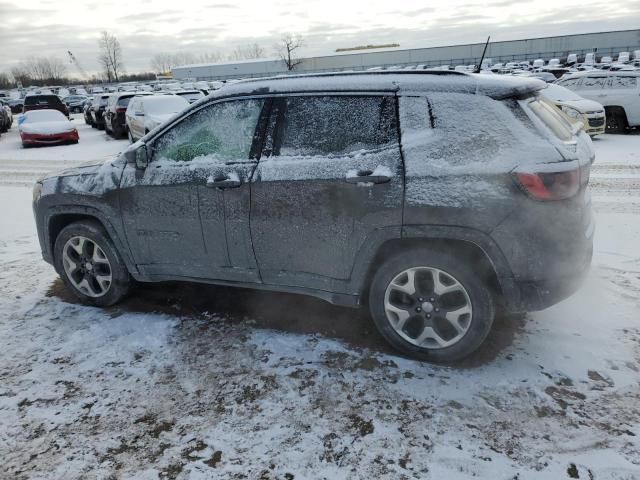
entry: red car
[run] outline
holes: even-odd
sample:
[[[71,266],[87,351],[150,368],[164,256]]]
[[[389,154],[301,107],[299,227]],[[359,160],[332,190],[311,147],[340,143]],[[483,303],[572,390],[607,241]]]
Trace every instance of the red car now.
[[[36,110],[25,113],[19,120],[19,130],[23,146],[47,145],[65,143],[77,143],[79,139],[78,131],[70,121],[60,112],[56,110]]]

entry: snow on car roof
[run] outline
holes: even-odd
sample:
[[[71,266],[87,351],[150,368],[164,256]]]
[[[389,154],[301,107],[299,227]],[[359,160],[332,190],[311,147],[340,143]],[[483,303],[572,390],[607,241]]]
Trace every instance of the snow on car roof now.
[[[216,98],[236,95],[323,91],[341,91],[346,92],[371,91],[418,92],[434,91],[478,94],[500,99],[530,93],[544,88],[545,83],[538,79],[510,77],[509,78],[449,71],[420,71],[412,70],[359,72],[343,72],[320,74],[287,75],[243,80],[230,84],[226,84],[210,96]]]

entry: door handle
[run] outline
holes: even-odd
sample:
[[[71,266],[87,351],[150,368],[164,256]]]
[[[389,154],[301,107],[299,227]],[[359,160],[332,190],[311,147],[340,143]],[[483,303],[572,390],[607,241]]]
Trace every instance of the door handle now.
[[[237,175],[224,175],[226,176],[211,177],[207,178],[206,187],[213,188],[218,188],[222,189],[229,188],[235,188],[239,187],[242,183]]]
[[[390,182],[390,177],[383,175],[374,175],[374,172],[367,170],[362,170],[353,175],[348,173],[344,180],[348,183],[355,184],[366,183],[381,184]]]

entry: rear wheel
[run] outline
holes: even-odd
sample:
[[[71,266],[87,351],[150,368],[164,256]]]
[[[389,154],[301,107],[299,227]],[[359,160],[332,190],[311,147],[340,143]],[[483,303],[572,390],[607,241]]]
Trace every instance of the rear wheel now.
[[[116,303],[126,296],[131,285],[131,281],[127,268],[110,239],[100,224],[92,221],[71,223],[61,231],[56,240],[54,248],[54,263],[65,284],[83,303],[99,306],[108,306]]]
[[[494,316],[494,304],[491,292],[465,263],[448,253],[421,249],[403,252],[387,260],[374,275],[369,294],[369,308],[377,328],[389,343],[401,352],[419,359],[436,362],[456,362],[469,355],[480,346],[490,331]]]
[[[626,133],[628,130],[628,123],[627,119],[626,114],[623,108],[619,107],[611,107],[606,109],[606,133]]]

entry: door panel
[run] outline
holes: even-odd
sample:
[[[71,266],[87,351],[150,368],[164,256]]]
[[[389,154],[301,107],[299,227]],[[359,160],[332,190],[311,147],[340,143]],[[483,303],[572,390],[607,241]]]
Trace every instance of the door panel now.
[[[263,281],[267,283],[333,290],[336,281],[346,282],[350,277],[356,254],[372,233],[380,228],[397,227],[398,237],[402,220],[403,174],[395,116],[395,98],[391,96],[306,96],[278,99],[274,104],[271,129],[274,135],[267,138],[266,151],[273,149],[271,157],[260,159],[252,184],[251,213],[251,227],[254,249]]]
[[[249,225],[250,197],[250,182],[257,160],[250,157],[258,151],[261,138],[260,128],[264,129],[267,113],[263,113],[264,121],[258,126],[265,101],[261,99],[238,99],[206,106],[184,118],[157,139],[152,140],[153,159],[149,169],[158,168],[164,169],[167,183],[172,183],[181,178],[182,172],[188,177],[191,185],[190,197],[201,226],[199,240],[202,246],[196,250],[200,260],[191,264],[197,266],[198,275],[214,279],[241,281],[257,281],[259,277],[252,249]]]

